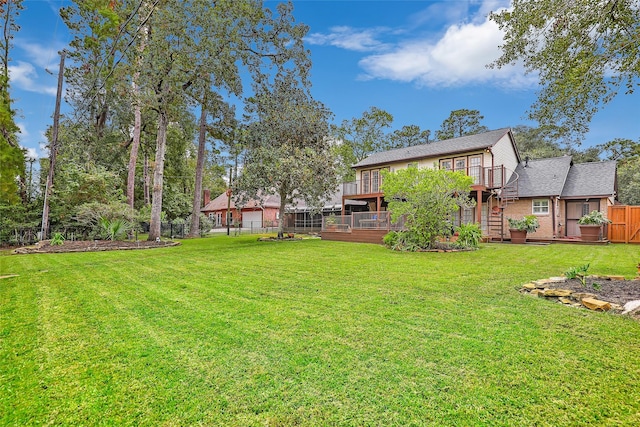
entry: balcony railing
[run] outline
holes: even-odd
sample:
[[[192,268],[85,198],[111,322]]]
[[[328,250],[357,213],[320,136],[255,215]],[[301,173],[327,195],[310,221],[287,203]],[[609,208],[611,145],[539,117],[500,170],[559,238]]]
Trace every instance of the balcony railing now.
[[[497,189],[505,187],[509,178],[507,171],[503,166],[486,167],[476,166],[470,166],[461,171],[473,178],[473,185],[481,185],[491,189]],[[382,192],[382,175],[375,181],[369,180],[359,180],[343,183],[343,195],[347,196],[375,194]]]
[[[397,222],[392,222],[390,212],[388,211],[375,211],[371,212],[357,212],[350,215],[323,217],[322,231],[349,232],[353,229],[386,230],[402,230],[404,227],[404,218],[400,218]]]

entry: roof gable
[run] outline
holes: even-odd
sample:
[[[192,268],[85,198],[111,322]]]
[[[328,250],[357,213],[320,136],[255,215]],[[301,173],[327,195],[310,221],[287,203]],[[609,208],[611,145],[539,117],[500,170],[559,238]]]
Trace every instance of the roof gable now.
[[[518,193],[519,197],[561,196],[572,162],[572,156],[559,157],[533,160],[519,164],[515,171],[518,178]]]
[[[493,147],[504,135],[510,132],[510,128],[504,128],[479,134],[471,135],[413,146],[400,148],[372,154],[351,167],[355,168],[392,163],[407,160],[415,160],[423,158],[434,157],[480,150]]]
[[[567,180],[562,193],[562,198],[591,197],[597,196],[606,197],[614,196],[616,191],[616,177],[617,161],[603,161],[599,162],[584,163],[573,165],[568,175]]]

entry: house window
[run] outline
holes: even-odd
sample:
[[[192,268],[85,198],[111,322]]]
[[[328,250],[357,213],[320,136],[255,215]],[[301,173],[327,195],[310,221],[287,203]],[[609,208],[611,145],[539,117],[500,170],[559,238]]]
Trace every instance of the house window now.
[[[380,191],[379,186],[380,188],[380,179],[379,170],[374,170],[371,172],[372,188],[372,193],[376,193]]]
[[[467,174],[466,167],[466,158],[456,158],[455,161],[455,171],[460,171],[466,174]]]
[[[469,171],[468,175],[472,177],[474,184],[480,184],[482,163],[482,156],[474,156],[469,158]]]
[[[452,160],[450,159],[446,159],[448,160],[441,160],[440,163],[440,168],[443,170],[452,170]]]
[[[540,215],[549,214],[549,200],[547,199],[535,199],[537,200],[533,200],[533,206],[532,210],[533,214]]]
[[[365,194],[369,194],[370,192],[370,172],[368,171],[363,171],[362,174],[362,193]]]

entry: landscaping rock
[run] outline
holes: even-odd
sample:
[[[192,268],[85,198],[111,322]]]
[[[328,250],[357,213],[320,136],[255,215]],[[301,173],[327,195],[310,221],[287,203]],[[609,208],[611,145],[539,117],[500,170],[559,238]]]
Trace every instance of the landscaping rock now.
[[[606,277],[609,279],[607,280],[618,280],[622,281],[626,279],[625,278],[624,276],[610,275]]]
[[[572,292],[571,290],[561,289],[547,289],[543,291],[545,297],[566,297],[571,296]]]
[[[580,301],[585,298],[596,298],[596,295],[591,293],[586,293],[586,292],[584,293],[573,293],[573,295],[572,295],[576,300]]]
[[[611,305],[609,302],[603,301],[598,300],[594,298],[585,298],[583,299],[582,300],[582,304],[586,307],[592,310],[597,311],[607,311],[611,309]]]
[[[566,277],[560,276],[558,277],[552,277],[547,280],[551,281],[548,283],[562,283],[567,281]]]
[[[561,287],[556,288],[552,285],[554,278],[536,280],[522,285],[519,292],[538,297],[544,297],[548,300],[555,300],[565,305],[578,308],[612,312],[618,314],[623,313],[640,320],[640,282],[631,280],[613,280],[606,276],[588,276],[585,283],[578,279],[563,279]]]
[[[630,301],[625,304],[624,303],[622,314],[628,314],[640,308],[640,300],[633,300],[635,301]]]

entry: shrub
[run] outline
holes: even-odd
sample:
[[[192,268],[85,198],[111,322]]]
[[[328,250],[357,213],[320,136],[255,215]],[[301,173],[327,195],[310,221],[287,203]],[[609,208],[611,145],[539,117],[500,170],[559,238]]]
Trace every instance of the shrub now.
[[[426,249],[428,246],[421,244],[421,237],[411,231],[400,231],[398,232],[392,231],[383,236],[383,242],[385,245],[393,250],[404,251],[410,251],[414,252],[422,249]]]
[[[475,224],[463,224],[456,229],[458,236],[455,246],[459,248],[478,248],[480,241],[482,237],[482,233],[479,225],[474,223]]]
[[[63,245],[65,239],[62,233],[57,232],[55,233],[54,233],[50,241],[50,245],[54,246]]]

